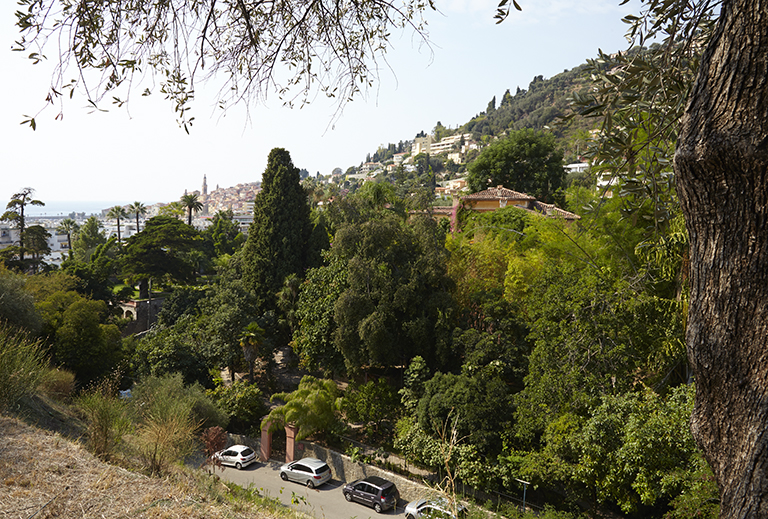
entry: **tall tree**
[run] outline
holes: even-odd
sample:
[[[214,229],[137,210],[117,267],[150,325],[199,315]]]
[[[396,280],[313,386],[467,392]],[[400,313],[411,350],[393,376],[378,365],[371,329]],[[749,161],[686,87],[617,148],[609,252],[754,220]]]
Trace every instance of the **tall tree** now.
[[[169,216],[156,216],[147,221],[142,232],[127,238],[126,251],[122,259],[122,274],[132,282],[139,282],[141,297],[148,297],[147,283],[150,278],[168,277],[180,281],[185,281],[194,277],[195,271],[194,266],[185,261],[183,254],[193,248],[195,242],[200,239],[198,232],[177,219]]]
[[[196,193],[182,195],[181,200],[180,199],[182,206],[186,209],[187,215],[187,224],[191,226],[193,213],[199,212],[203,209],[203,205]]]
[[[136,201],[129,205],[127,211],[129,215],[134,215],[136,219],[136,233],[140,232],[139,223],[140,217],[146,215],[148,210],[144,204],[138,201]]]
[[[77,233],[73,245],[73,250],[75,259],[82,262],[89,262],[97,247],[106,243],[107,239],[102,228],[102,222],[96,217],[91,215],[80,228]]]
[[[768,437],[760,433],[768,420],[768,379],[765,368],[768,357],[764,339],[768,336],[768,234],[765,230],[768,216],[768,4],[763,0],[730,0],[723,2],[715,32],[701,60],[700,69],[681,126],[675,161],[681,203],[690,237],[691,291],[686,342],[697,385],[696,401],[692,421],[692,430],[721,487],[721,518],[768,517]]]
[[[270,152],[266,169],[262,177],[262,190],[256,197],[254,204],[254,220],[250,227],[248,237],[243,249],[243,280],[247,288],[253,291],[263,311],[276,309],[276,294],[281,290],[285,278],[292,273],[302,277],[307,266],[308,246],[312,229],[307,196],[300,182],[299,169],[293,165],[288,151],[276,147]]]
[[[24,258],[24,241],[26,222],[25,211],[26,205],[42,206],[46,205],[42,201],[32,198],[34,194],[34,189],[28,187],[12,195],[11,199],[6,206],[6,210],[0,217],[0,221],[8,221],[14,224],[19,231],[19,259],[23,264]]]
[[[117,238],[118,244],[121,243],[121,225],[120,227],[121,220],[128,218],[128,214],[126,210],[121,206],[113,206],[107,214],[107,218],[116,220],[117,226]]]
[[[50,254],[51,250],[47,240],[52,236],[42,225],[33,225],[27,227],[24,232],[24,240],[26,244],[26,250],[30,252],[31,256],[31,268],[33,272],[37,272],[45,256]]]
[[[68,255],[71,258],[73,254],[72,249],[72,235],[79,230],[79,226],[74,219],[70,218],[64,218],[56,228],[57,232],[62,232],[66,234],[67,238]]]
[[[495,142],[483,150],[479,157],[469,167],[468,183],[471,190],[475,192],[500,185],[510,189],[528,194],[548,203],[554,202],[553,194],[564,184],[563,153],[557,149],[553,134],[527,129],[511,132],[507,138]]]

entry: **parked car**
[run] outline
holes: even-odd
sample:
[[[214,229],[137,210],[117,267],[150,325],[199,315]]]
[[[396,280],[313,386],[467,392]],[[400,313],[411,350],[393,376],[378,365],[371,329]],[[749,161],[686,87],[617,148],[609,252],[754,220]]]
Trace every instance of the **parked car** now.
[[[427,499],[423,498],[418,500],[410,502],[405,508],[405,519],[461,519],[466,516],[466,508],[462,505],[457,503],[458,518],[454,515],[452,505],[444,498]]]
[[[369,476],[364,479],[355,481],[346,485],[343,489],[343,493],[346,500],[350,502],[355,501],[373,508],[377,513],[394,508],[399,498],[399,492],[394,483],[378,476]]]
[[[256,453],[249,447],[242,445],[234,445],[218,452],[214,454],[214,457],[218,459],[222,465],[228,465],[233,466],[239,470],[256,461]]]
[[[305,485],[310,488],[314,488],[323,484],[331,479],[331,471],[328,465],[324,462],[315,458],[309,457],[283,465],[280,470],[280,477],[285,481],[294,481]]]

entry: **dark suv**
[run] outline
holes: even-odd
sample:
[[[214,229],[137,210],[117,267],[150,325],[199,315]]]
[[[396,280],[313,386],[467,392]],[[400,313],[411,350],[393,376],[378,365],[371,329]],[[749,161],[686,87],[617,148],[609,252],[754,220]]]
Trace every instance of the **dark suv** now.
[[[378,476],[370,476],[364,479],[355,481],[345,486],[343,492],[345,499],[350,502],[355,501],[366,505],[373,508],[377,513],[394,508],[399,498],[399,493],[394,483]]]

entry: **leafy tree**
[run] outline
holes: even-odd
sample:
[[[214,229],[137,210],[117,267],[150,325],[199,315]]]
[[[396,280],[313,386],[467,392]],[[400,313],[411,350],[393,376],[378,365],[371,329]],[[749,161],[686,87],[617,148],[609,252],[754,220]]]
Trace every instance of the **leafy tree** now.
[[[332,376],[345,371],[344,357],[341,351],[337,349],[335,342],[336,321],[334,317],[336,301],[347,288],[347,262],[327,252],[328,265],[311,269],[306,273],[306,280],[301,287],[296,308],[296,319],[300,326],[294,331],[292,347],[298,355],[302,366],[310,370],[319,369]]]
[[[186,210],[181,201],[173,201],[166,205],[161,207],[158,212],[158,216],[168,216],[180,219],[184,219],[183,218],[186,212]]]
[[[58,291],[36,304],[43,318],[46,333],[51,343],[51,353],[54,362],[74,372],[80,384],[85,385],[110,372],[122,358],[120,331],[116,325],[108,323],[109,309],[104,301],[89,300],[74,291]]]
[[[187,315],[181,318],[172,326],[168,328],[150,330],[136,345],[131,361],[134,373],[140,378],[152,376],[161,377],[178,374],[183,378],[185,384],[198,383],[205,387],[213,387],[213,382],[209,370],[213,361],[207,354],[204,335],[196,316]]]
[[[291,274],[303,275],[304,270],[309,266],[307,262],[308,252],[307,247],[312,229],[306,194],[301,186],[298,169],[293,164],[287,151],[276,147],[270,152],[266,169],[262,177],[262,188],[254,203],[254,220],[250,227],[247,240],[242,250],[243,258],[243,282],[256,296],[258,305],[264,311],[276,309],[275,295],[281,288],[286,277]]]
[[[107,214],[107,218],[116,220],[117,226],[117,240],[119,245],[121,242],[121,228],[120,226],[121,220],[124,220],[128,218],[128,214],[123,206],[113,206]]]
[[[140,232],[139,221],[140,217],[144,216],[148,210],[144,204],[138,201],[136,201],[129,205],[127,211],[128,215],[134,215],[136,219],[136,233]]]
[[[234,213],[229,209],[228,211],[219,211],[213,217],[211,223],[202,233],[203,238],[208,242],[209,241],[216,256],[230,255],[238,251],[245,241],[245,237],[240,230],[239,224],[234,221]]]
[[[365,425],[372,428],[373,432],[379,434],[381,424],[385,421],[394,419],[398,414],[400,407],[396,392],[385,379],[381,378],[376,381],[370,381],[362,385],[353,385],[348,388],[343,400],[342,407],[348,420],[355,422],[361,422]]]
[[[114,309],[118,302],[130,296],[125,292],[129,289],[132,294],[132,289],[127,287],[125,291],[116,291],[114,278],[116,262],[114,257],[117,240],[113,237],[108,241],[96,246],[86,261],[81,261],[75,258],[64,261],[61,267],[63,271],[80,279],[81,283],[73,289],[91,299],[98,299],[106,302]]]
[[[336,327],[334,338],[335,346],[344,356],[348,372],[353,373],[365,367],[403,365],[416,355],[421,355],[430,363],[441,365],[450,362],[450,330],[448,316],[452,313],[451,282],[445,271],[446,250],[444,246],[444,235],[433,219],[415,216],[409,224],[394,216],[380,213],[379,218],[342,227],[337,231],[332,252],[347,263],[346,289],[335,302],[334,319]]]
[[[298,389],[290,393],[279,393],[272,395],[271,401],[282,401],[286,404],[273,408],[270,412],[262,421],[262,429],[266,423],[271,423],[270,431],[278,431],[287,424],[292,424],[298,427],[297,441],[318,434],[328,434],[337,429],[339,422],[338,414],[340,403],[340,393],[334,381],[315,378],[306,374],[300,382]]]
[[[424,393],[424,386],[430,375],[428,368],[421,356],[416,356],[411,361],[404,374],[403,388],[398,392],[401,396],[401,402],[407,413],[413,413],[418,405],[419,401]]]
[[[551,134],[528,129],[510,132],[507,138],[496,141],[482,151],[479,157],[469,165],[468,184],[472,192],[481,191],[490,187],[502,185],[510,189],[528,194],[548,203],[553,203],[555,193],[563,184],[566,175],[563,168],[562,153],[556,148],[555,137]]]
[[[205,336],[205,349],[207,358],[211,359],[212,364],[228,368],[230,373],[230,378],[234,380],[235,373],[239,367],[243,366],[244,354],[241,341],[244,329],[254,321],[254,316],[260,316],[253,295],[244,289],[240,281],[225,281],[213,287],[207,294],[205,298],[199,301],[198,306],[200,313],[204,318],[201,322]],[[256,352],[258,356],[269,361],[272,351],[272,342],[264,340]],[[266,328],[266,322],[262,319],[258,319],[260,328]]]
[[[0,221],[7,221],[12,223],[19,231],[19,247],[18,251],[21,264],[23,265],[24,261],[25,246],[24,242],[26,225],[25,209],[27,205],[42,206],[46,205],[41,201],[33,198],[34,193],[34,189],[28,187],[12,195],[11,199],[6,206],[6,210],[0,217]]]
[[[182,254],[191,250],[200,238],[199,233],[191,227],[172,217],[166,216],[157,216],[148,220],[143,231],[128,238],[125,253],[121,259],[122,274],[132,282],[138,282],[140,286],[141,297],[148,298],[147,281],[151,278],[160,278],[167,277],[181,281],[191,280],[195,274],[194,266],[186,262]]]
[[[510,430],[510,419],[513,411],[511,390],[498,374],[493,375],[487,371],[473,376],[464,373],[460,375],[438,373],[424,385],[424,394],[419,402],[416,413],[419,424],[422,429],[439,435],[443,426],[447,423],[453,424],[459,437],[466,438],[467,442],[475,446],[480,454],[492,459],[501,454],[502,438],[506,431]]]
[[[218,404],[229,416],[229,430],[236,433],[251,434],[259,430],[260,422],[268,411],[261,390],[255,385],[249,384],[242,380],[236,380],[230,385],[218,384],[214,390],[208,391]]]
[[[90,261],[92,255],[98,246],[106,243],[107,239],[102,229],[102,223],[94,216],[89,217],[76,234],[75,240],[73,244],[73,252],[74,259],[86,263]]]
[[[42,225],[33,225],[27,227],[24,232],[24,241],[26,244],[25,249],[30,253],[31,257],[30,266],[33,272],[37,272],[40,266],[43,262],[43,258],[51,252],[50,246],[48,244],[48,239],[51,235]]]
[[[191,226],[193,213],[199,212],[203,209],[203,205],[199,198],[197,194],[194,193],[190,194],[186,194],[181,197],[181,204],[185,209],[187,213],[187,224]]]

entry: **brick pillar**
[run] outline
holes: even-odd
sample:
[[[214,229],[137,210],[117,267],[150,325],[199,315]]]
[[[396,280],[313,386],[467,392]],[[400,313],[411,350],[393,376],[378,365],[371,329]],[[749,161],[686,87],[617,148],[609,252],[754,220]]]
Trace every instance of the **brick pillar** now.
[[[272,434],[269,430],[272,422],[266,422],[262,427],[261,431],[260,454],[260,458],[261,462],[267,462],[271,456]]]
[[[292,424],[288,424],[285,426],[286,438],[286,464],[295,460],[295,449],[296,443],[295,438],[299,428]]]

